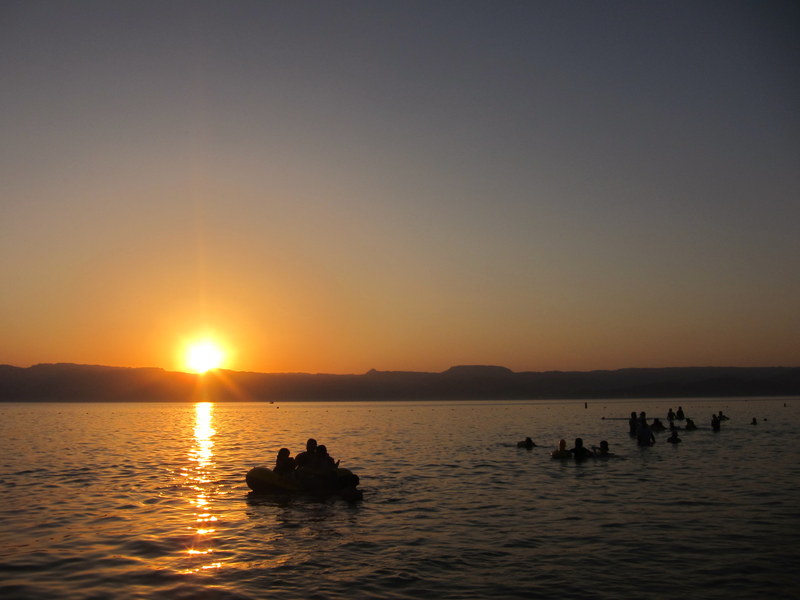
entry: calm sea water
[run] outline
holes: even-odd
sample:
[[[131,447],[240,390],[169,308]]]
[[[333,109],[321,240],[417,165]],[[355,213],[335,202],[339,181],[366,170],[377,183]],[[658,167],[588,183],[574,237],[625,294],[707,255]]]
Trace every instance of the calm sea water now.
[[[800,398],[657,401],[565,401],[497,402],[142,404],[0,404],[0,598],[336,599],[353,598],[729,598],[798,597],[800,556],[800,453],[797,430],[800,419]],[[362,477],[363,502],[252,496],[243,480],[248,468],[272,463],[281,445],[299,451],[309,435],[326,444],[335,457]],[[697,431],[680,433],[684,443],[672,447],[661,433],[654,448],[638,448],[628,435],[626,418],[633,409],[662,418],[679,404],[702,427]],[[580,463],[551,460],[549,453],[562,436],[570,442],[579,435],[591,446],[605,438],[620,458]],[[731,417],[718,434],[710,431],[710,414],[722,410]],[[529,435],[541,446],[527,452],[515,444]]]

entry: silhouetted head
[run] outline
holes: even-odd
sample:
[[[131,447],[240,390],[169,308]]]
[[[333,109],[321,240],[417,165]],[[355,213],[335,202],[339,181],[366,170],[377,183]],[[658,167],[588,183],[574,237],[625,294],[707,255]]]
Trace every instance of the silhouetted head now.
[[[287,448],[281,448],[278,453],[278,458],[289,457],[290,455],[290,450]]]
[[[609,445],[607,441],[604,440],[600,442],[600,448],[607,451],[609,449]]]
[[[327,455],[327,449],[325,445],[318,445],[316,449],[316,453],[323,456]]]
[[[317,442],[314,438],[309,438],[306,444],[306,448],[307,452],[312,453],[317,449]]]
[[[566,449],[566,441],[563,439],[561,439],[559,443],[559,450],[561,451],[565,451]]]
[[[576,438],[575,441],[575,447],[581,447],[583,446],[583,442],[582,438]]]

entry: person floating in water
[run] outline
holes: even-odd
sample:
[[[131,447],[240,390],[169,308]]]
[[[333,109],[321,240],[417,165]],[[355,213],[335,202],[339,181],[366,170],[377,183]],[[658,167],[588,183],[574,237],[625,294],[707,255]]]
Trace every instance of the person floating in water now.
[[[676,413],[676,419],[681,421],[684,420],[685,416],[682,406],[679,406]]]
[[[677,443],[681,443],[682,440],[678,437],[678,431],[676,430],[672,430],[672,434],[671,435],[667,440],[668,443],[677,444]]]
[[[717,415],[713,414],[712,413],[711,423],[713,432],[714,431],[720,431],[721,427],[721,422]]]
[[[686,423],[685,428],[687,431],[696,430],[697,428],[694,422],[691,418],[686,418]]]
[[[517,447],[520,448],[525,448],[529,450],[536,446],[536,445],[530,437],[526,437],[525,440],[517,442]]]
[[[570,450],[575,460],[584,460],[588,458],[594,457],[594,455],[588,448],[584,447],[582,438],[576,438],[574,448]]]
[[[281,448],[278,453],[276,459],[275,467],[273,468],[273,472],[284,477],[289,478],[293,477],[296,464],[295,463],[295,459],[290,456],[290,450],[287,448]]]

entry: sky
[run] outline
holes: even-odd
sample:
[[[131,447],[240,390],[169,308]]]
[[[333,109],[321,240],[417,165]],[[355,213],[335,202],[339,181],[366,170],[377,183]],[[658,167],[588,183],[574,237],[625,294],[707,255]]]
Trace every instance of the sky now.
[[[241,371],[359,373],[371,370],[441,371],[458,364],[497,364],[519,371],[616,369],[633,366],[800,366],[800,5],[796,2],[518,1],[206,2],[4,0],[0,13],[0,364],[67,362],[182,370],[186,344],[207,335],[225,349],[225,367]]]

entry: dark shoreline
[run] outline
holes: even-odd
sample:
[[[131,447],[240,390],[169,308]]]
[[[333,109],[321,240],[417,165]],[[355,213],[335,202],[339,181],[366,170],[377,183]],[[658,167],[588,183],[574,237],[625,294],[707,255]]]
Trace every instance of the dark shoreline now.
[[[110,402],[133,401],[166,402],[208,400],[223,401],[469,400],[507,400],[663,398],[713,397],[800,396],[800,367],[696,367],[623,369],[610,371],[581,371],[516,372],[497,366],[457,366],[440,373],[416,372],[372,371],[359,375],[307,374],[269,374],[221,370],[202,375],[166,371],[158,368],[132,368],[66,364],[44,364],[25,368],[0,365],[0,402],[54,402],[87,401]]]

